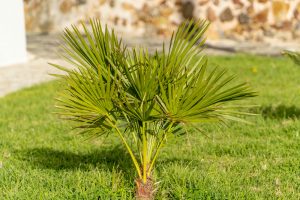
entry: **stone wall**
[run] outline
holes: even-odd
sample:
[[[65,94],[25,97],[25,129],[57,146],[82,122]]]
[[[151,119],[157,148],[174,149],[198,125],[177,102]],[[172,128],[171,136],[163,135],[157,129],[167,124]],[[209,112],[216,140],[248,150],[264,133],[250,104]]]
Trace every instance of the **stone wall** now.
[[[25,4],[25,8],[26,28],[28,32],[42,32],[44,33],[61,31],[64,27],[72,23],[78,24],[80,20],[86,20],[90,17],[95,17],[100,18],[103,22],[116,29],[116,31],[132,37],[143,36],[169,36],[172,32],[183,20],[193,18],[205,18],[212,22],[208,34],[209,40],[217,40],[221,38],[228,38],[238,40],[263,41],[268,40],[279,39],[283,41],[291,41],[300,39],[300,0],[168,0],[67,0],[24,0]]]

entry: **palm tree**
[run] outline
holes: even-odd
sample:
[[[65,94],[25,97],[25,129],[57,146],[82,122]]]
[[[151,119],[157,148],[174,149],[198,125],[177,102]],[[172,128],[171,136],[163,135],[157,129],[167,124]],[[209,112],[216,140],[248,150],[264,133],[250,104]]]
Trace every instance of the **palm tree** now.
[[[136,186],[136,198],[141,199],[152,199],[154,195],[154,188],[152,174],[159,153],[171,135],[179,136],[183,135],[186,126],[196,127],[197,123],[217,121],[222,122],[227,119],[232,120],[240,120],[236,115],[240,113],[225,105],[228,102],[255,96],[246,84],[233,84],[234,77],[226,75],[226,71],[218,68],[208,69],[207,64],[207,57],[201,55],[204,43],[203,35],[208,26],[208,22],[202,20],[186,22],[180,26],[171,39],[167,50],[163,44],[162,52],[156,52],[152,55],[144,48],[127,49],[114,33],[109,31],[107,27],[103,30],[99,20],[90,20],[89,26],[82,23],[82,27],[85,37],[75,25],[70,29],[66,28],[63,35],[64,42],[62,55],[73,68],[51,64],[66,73],[62,75],[56,74],[63,82],[64,88],[57,99],[58,113],[66,119],[73,121],[82,134],[87,134],[93,136],[99,136],[105,134],[117,134],[124,145],[132,161],[137,173]]]

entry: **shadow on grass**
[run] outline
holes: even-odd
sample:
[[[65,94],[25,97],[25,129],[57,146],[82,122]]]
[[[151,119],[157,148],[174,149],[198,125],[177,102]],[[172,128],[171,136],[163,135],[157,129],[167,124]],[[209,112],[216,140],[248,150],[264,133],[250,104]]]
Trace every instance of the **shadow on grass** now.
[[[31,165],[36,168],[44,169],[63,170],[69,170],[69,171],[81,169],[82,170],[90,170],[94,168],[100,168],[111,171],[113,169],[119,169],[123,171],[128,174],[134,174],[135,170],[129,155],[121,146],[117,146],[109,148],[103,148],[93,152],[85,154],[81,153],[76,153],[69,151],[62,151],[56,150],[49,148],[33,148],[21,153],[21,159],[27,162]],[[174,157],[169,157],[171,158],[158,159],[156,163],[157,166],[173,164],[181,164],[188,165],[196,161],[191,159],[187,159]]]
[[[297,107],[293,105],[294,106],[290,106],[282,105],[275,106],[269,105],[271,106],[265,106],[259,107],[256,111],[256,112],[261,113],[264,118],[277,119],[289,119],[287,118],[296,119],[300,119],[300,108]]]
[[[85,154],[81,153],[76,153],[69,151],[62,151],[56,150],[49,148],[36,148],[30,149],[22,153],[22,160],[24,160],[34,167],[45,169],[64,170],[75,170],[79,169],[86,170],[90,170],[94,168],[100,168],[111,171],[114,168],[120,169],[127,174],[135,173],[133,164],[131,162],[130,157],[126,152],[126,151],[119,146],[111,148],[105,148]]]
[[[158,167],[162,166],[177,165],[189,166],[198,162],[197,160],[192,159],[188,158],[176,157],[169,157],[171,158],[158,159],[156,163],[157,168]]]

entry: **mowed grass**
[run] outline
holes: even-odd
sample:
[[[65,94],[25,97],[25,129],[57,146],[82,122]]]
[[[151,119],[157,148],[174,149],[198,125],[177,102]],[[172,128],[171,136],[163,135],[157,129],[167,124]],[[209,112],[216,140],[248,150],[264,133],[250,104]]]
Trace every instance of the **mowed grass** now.
[[[158,184],[157,199],[300,199],[300,69],[285,58],[276,58],[242,55],[224,56],[210,57],[210,66],[219,65],[228,69],[230,73],[236,73],[239,80],[246,81],[258,92],[259,96],[248,101],[247,104],[254,104],[258,106],[250,110],[261,114],[257,116],[247,118],[253,125],[229,122],[227,127],[221,127],[214,125],[204,124],[199,127],[205,131],[207,136],[194,130],[190,130],[188,135],[177,139],[163,149],[156,166],[154,175]],[[58,83],[54,81],[17,92],[0,99],[0,199],[134,199],[134,179],[136,175],[128,155],[121,144],[119,139],[114,135],[87,142],[83,137],[72,134],[70,124],[60,120],[52,113],[55,95],[59,87]]]

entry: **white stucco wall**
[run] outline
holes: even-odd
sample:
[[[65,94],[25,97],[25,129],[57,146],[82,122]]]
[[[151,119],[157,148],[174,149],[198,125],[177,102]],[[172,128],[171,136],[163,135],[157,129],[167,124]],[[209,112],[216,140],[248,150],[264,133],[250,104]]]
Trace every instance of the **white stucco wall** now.
[[[26,60],[26,41],[25,30],[24,19],[23,0],[0,0],[0,67],[18,63],[25,62]]]

